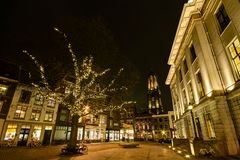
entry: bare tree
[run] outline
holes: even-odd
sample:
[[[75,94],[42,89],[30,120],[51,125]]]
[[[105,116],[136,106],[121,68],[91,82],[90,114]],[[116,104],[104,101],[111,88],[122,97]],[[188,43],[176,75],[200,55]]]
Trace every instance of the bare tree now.
[[[126,90],[127,88],[123,86],[118,88],[113,88],[113,85],[123,70],[123,68],[119,69],[119,70],[115,77],[108,84],[101,87],[103,89],[96,89],[96,86],[102,85],[99,79],[111,69],[105,69],[101,71],[95,71],[93,63],[93,57],[89,56],[85,57],[81,62],[78,61],[66,34],[58,29],[59,28],[54,28],[54,30],[61,34],[65,38],[67,45],[69,53],[70,53],[74,69],[74,81],[70,82],[65,79],[58,83],[57,87],[53,89],[50,86],[45,75],[45,71],[43,66],[38,62],[34,56],[30,54],[25,50],[23,52],[29,56],[33,61],[39,70],[41,79],[41,83],[37,84],[36,83],[32,83],[44,97],[48,99],[53,94],[58,93],[57,101],[62,104],[69,109],[72,117],[72,124],[70,140],[68,146],[69,150],[74,150],[77,142],[77,133],[78,129],[77,127],[78,121],[81,116],[85,116],[90,113],[95,114],[106,111],[118,109],[121,109],[123,105],[129,103],[133,103],[130,101],[123,101],[122,98],[116,102],[111,97],[109,93],[111,93],[122,90]]]

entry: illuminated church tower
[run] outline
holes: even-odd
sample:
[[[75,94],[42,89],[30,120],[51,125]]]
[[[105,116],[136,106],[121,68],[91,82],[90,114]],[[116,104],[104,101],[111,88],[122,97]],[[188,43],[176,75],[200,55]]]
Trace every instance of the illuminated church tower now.
[[[148,78],[148,113],[150,114],[157,115],[163,113],[163,108],[161,98],[161,94],[158,84],[156,76],[152,73],[151,73]]]

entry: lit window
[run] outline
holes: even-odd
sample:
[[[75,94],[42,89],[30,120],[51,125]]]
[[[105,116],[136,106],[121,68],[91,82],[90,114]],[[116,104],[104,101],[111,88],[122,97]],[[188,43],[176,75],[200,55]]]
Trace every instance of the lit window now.
[[[40,126],[34,126],[34,129],[32,135],[33,140],[40,140],[41,132],[42,127]]]
[[[26,110],[27,112],[27,107],[25,106],[17,106],[15,113],[14,118],[24,119],[25,118]]]
[[[35,99],[34,104],[39,105],[43,105],[43,96],[39,93],[37,93],[35,97]]]
[[[221,28],[221,32],[224,31],[224,30],[227,26],[229,24],[230,20],[223,5],[222,4],[219,8],[217,13],[216,14],[217,19],[220,27]]]
[[[40,117],[41,112],[41,108],[34,108],[32,109],[31,120],[33,120],[38,121]]]
[[[16,124],[8,124],[6,133],[4,139],[5,140],[11,140],[15,139],[17,126]]]
[[[48,101],[47,106],[50,107],[54,107],[56,102],[55,97],[54,99],[54,94],[52,94],[48,99]]]
[[[43,120],[51,122],[53,121],[53,115],[54,111],[50,110],[47,110],[45,114],[45,119]]]
[[[229,47],[229,50],[231,54],[232,62],[233,64],[239,80],[240,76],[240,44],[239,39],[237,39],[235,40],[234,41]]]
[[[0,95],[6,95],[8,88],[8,86],[6,85],[0,84]]]
[[[24,103],[28,104],[30,100],[31,94],[31,92],[30,91],[22,90],[21,93],[19,100],[20,103]]]

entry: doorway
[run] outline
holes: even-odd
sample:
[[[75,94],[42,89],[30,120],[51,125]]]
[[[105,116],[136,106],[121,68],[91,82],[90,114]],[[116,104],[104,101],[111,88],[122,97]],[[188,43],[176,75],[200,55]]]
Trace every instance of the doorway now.
[[[49,145],[50,143],[51,136],[52,130],[45,130],[44,135],[44,137],[42,143],[44,145]]]
[[[16,145],[21,146],[26,146],[27,144],[28,139],[30,131],[30,126],[25,126],[27,125],[23,126],[22,127],[19,134],[18,144]]]

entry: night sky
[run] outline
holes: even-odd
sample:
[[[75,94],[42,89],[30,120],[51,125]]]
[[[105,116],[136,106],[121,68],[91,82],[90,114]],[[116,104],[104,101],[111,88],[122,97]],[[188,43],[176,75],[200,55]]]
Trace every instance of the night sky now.
[[[16,44],[20,44],[22,43],[13,41],[30,41],[38,38],[38,35],[45,34],[46,30],[52,27],[52,22],[63,17],[74,16],[79,18],[84,17],[99,16],[103,17],[107,27],[111,32],[116,43],[121,50],[121,54],[124,54],[137,68],[141,74],[140,83],[139,83],[135,92],[135,96],[136,100],[141,99],[146,99],[147,77],[150,71],[155,72],[159,80],[160,89],[162,93],[162,99],[165,110],[170,110],[172,105],[169,86],[165,86],[165,81],[168,73],[169,67],[167,63],[169,55],[183,6],[186,0],[169,0],[165,1],[161,0],[114,0],[110,1],[98,0],[94,1],[90,0],[78,0],[74,1],[68,0],[63,1],[59,0],[40,1],[36,0],[27,1],[9,0],[4,4],[0,4],[3,8],[1,16],[1,47],[2,51],[1,55],[1,59],[12,57],[8,53],[9,48],[17,48]]]

